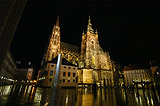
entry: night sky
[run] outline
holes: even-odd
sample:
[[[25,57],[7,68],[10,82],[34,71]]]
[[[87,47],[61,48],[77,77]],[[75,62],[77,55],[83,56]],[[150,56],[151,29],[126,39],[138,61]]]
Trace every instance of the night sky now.
[[[125,3],[97,2],[28,2],[25,8],[18,26],[11,45],[11,49],[16,60],[25,61],[31,61],[34,67],[39,67],[42,58],[48,41],[48,37],[51,35],[52,29],[56,21],[58,15],[59,13],[60,19],[61,37],[61,41],[76,45],[80,47],[82,38],[81,39],[83,30],[86,31],[88,22],[88,16],[91,15],[91,21],[93,28],[98,30],[100,44],[104,51],[109,51],[111,58],[117,62],[125,65],[133,63],[137,63],[143,61],[147,61],[155,59],[160,59],[160,38],[159,40],[160,32],[160,5],[152,3]]]

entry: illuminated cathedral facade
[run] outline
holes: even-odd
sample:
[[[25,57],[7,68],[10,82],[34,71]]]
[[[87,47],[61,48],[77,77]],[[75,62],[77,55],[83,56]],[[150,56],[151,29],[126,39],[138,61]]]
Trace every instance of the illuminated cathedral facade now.
[[[57,57],[60,52],[62,54],[62,58],[64,58],[74,65],[78,67],[77,74],[78,72],[78,84],[83,86],[84,85],[88,85],[96,83],[99,86],[114,86],[114,76],[115,68],[113,60],[112,62],[109,54],[109,52],[104,52],[99,43],[98,36],[98,32],[93,30],[91,22],[90,15],[89,17],[87,29],[85,34],[83,31],[82,35],[81,50],[80,52],[79,49],[77,46],[62,42],[61,43],[60,36],[61,38],[60,34],[59,15],[56,22],[56,23],[53,28],[48,47],[44,56],[42,63],[43,64],[50,61],[56,57]]]

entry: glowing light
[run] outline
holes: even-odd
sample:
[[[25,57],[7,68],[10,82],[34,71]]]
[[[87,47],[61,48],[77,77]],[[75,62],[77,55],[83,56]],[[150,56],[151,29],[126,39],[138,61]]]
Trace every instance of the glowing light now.
[[[32,94],[33,94],[35,87],[33,87],[31,93]]]
[[[36,83],[37,81],[36,80],[32,81]]]
[[[68,95],[66,95],[66,105],[68,102]]]
[[[151,104],[154,105],[153,100],[151,97]]]
[[[48,106],[49,102],[46,102],[44,106]]]
[[[87,94],[87,88],[85,88],[85,94]]]

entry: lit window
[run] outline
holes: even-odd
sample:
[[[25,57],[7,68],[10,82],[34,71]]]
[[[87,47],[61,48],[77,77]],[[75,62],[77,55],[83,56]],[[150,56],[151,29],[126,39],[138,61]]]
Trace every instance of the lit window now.
[[[70,72],[68,72],[68,77],[70,77]]]
[[[75,77],[75,73],[73,73],[73,77]]]
[[[63,76],[67,75],[66,74],[66,72],[63,72]]]
[[[159,74],[159,72],[156,73]]]

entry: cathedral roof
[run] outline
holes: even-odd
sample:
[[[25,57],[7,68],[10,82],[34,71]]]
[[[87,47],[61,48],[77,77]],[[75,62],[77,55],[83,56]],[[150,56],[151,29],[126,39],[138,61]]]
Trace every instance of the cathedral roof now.
[[[73,64],[64,58],[62,58],[62,65],[64,65],[75,66],[77,66]],[[54,58],[50,61],[47,63],[53,63],[57,64],[58,56]]]
[[[103,51],[103,50],[99,44],[99,50],[102,51]]]
[[[79,47],[75,45],[70,44],[63,42],[60,43],[60,48],[63,49],[74,51],[78,53],[79,53]]]

